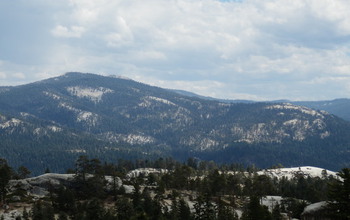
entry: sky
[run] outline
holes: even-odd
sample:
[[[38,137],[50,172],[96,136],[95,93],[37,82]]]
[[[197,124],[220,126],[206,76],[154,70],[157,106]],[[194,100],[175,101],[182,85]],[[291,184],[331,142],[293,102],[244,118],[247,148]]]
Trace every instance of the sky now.
[[[165,88],[187,90],[201,95],[227,99],[244,99],[260,101],[285,99],[294,100],[328,100],[338,98],[350,98],[350,0],[176,0],[7,0],[0,0],[0,86],[19,85],[61,75],[72,71],[94,73],[104,75],[119,75],[141,82]]]

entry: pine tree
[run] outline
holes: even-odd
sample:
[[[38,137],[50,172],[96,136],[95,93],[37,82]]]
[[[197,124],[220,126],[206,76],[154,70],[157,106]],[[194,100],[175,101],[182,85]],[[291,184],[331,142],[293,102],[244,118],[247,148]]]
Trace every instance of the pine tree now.
[[[20,166],[17,170],[18,176],[21,180],[22,179],[28,178],[31,173],[31,171],[27,168],[24,166]]]
[[[29,214],[26,209],[25,207],[22,214],[23,219],[25,220],[29,220]]]
[[[195,210],[195,220],[204,220],[208,219],[213,220],[217,219],[216,216],[217,214],[216,207],[210,199],[209,195],[207,194],[203,195],[199,195],[194,206]]]
[[[98,199],[95,199],[91,201],[87,204],[86,211],[86,220],[103,220],[104,213],[105,211],[102,205]]]
[[[337,174],[340,178],[335,180],[332,184],[329,185],[329,197],[328,208],[331,216],[335,219],[345,220],[349,220],[350,218],[350,168],[344,168]]]
[[[187,204],[184,200],[185,199],[180,199],[178,207],[178,213],[179,219],[184,220],[191,220],[192,218],[191,214],[190,209]]]
[[[259,202],[259,198],[256,196],[251,196],[250,199],[250,201],[243,213],[241,219],[244,220],[269,220],[271,219],[271,215],[268,210],[266,206],[261,206]]]
[[[224,204],[224,200],[223,202],[221,198],[219,198],[218,203],[218,220],[238,220],[238,216],[237,215],[233,209],[233,208],[228,205]]]
[[[272,214],[272,219],[275,220],[282,220],[281,210],[279,204],[277,204],[273,207]]]
[[[4,202],[6,194],[6,187],[8,184],[11,178],[12,171],[10,166],[8,166],[7,162],[5,159],[1,159],[0,157],[0,202]]]
[[[131,202],[129,202],[128,198],[124,197],[120,198],[116,201],[116,210],[118,219],[129,220],[132,215],[134,211],[133,207]]]

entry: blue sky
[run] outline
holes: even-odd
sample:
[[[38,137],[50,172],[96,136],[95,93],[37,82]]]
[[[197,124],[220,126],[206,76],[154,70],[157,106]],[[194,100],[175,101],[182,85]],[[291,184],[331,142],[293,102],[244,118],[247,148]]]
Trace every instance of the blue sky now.
[[[167,88],[188,90],[202,95],[230,99],[275,100],[279,99],[302,100],[322,100],[338,98],[350,98],[350,1],[344,0],[225,0],[98,0],[13,0],[0,2],[0,86],[22,84],[60,75],[70,71],[90,72],[105,75],[120,75],[149,84]]]

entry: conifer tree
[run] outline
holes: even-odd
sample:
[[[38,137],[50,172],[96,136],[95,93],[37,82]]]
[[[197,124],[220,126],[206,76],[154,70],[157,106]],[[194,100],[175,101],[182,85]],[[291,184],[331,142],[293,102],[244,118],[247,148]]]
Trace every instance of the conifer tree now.
[[[346,220],[350,220],[350,168],[343,168],[337,175],[341,178],[334,180],[334,182],[333,183],[329,185],[329,199],[328,206],[330,214],[334,219]]]
[[[116,207],[117,217],[118,219],[129,220],[132,215],[134,211],[132,204],[129,202],[128,198],[124,197],[120,198],[116,201]]]
[[[4,202],[6,194],[6,188],[11,178],[12,171],[10,166],[8,166],[7,161],[4,159],[0,159],[0,202]]]
[[[29,220],[29,214],[26,209],[25,207],[22,214],[23,219],[25,220]]]

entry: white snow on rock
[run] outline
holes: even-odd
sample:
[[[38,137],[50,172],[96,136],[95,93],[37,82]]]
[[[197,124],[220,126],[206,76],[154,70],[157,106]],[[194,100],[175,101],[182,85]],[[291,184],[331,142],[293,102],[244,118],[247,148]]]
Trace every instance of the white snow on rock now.
[[[190,146],[194,146],[199,150],[203,151],[211,149],[216,147],[219,146],[219,142],[215,140],[205,137],[203,137],[199,135],[195,136],[192,136],[184,138],[181,139],[180,143],[184,145]]]
[[[24,181],[33,185],[41,185],[45,184],[50,183],[53,185],[60,185],[61,182],[66,181],[70,181],[74,179],[74,174],[63,174],[51,173],[47,173],[36,177],[29,178],[22,180],[14,180],[17,181]]]
[[[66,109],[70,111],[78,113],[76,112],[80,112],[80,110],[76,108],[75,108],[67,103],[63,102],[60,102],[58,106],[58,107]]]
[[[74,153],[86,153],[86,150],[82,149],[70,149],[72,150],[67,150],[67,152]]]
[[[122,140],[130,144],[147,144],[154,143],[155,141],[154,137],[141,135],[135,134],[129,134],[126,136],[122,137]]]
[[[122,180],[118,177],[113,178],[112,176],[105,176],[105,178],[107,182],[107,188],[108,190],[112,190],[115,183],[116,188],[118,188],[123,187],[126,194],[130,194],[134,192],[135,190],[134,186],[130,185],[123,185],[123,184]]]
[[[129,194],[134,193],[135,189],[134,186],[130,185],[125,185],[121,186],[123,187],[126,194]]]
[[[25,179],[17,180],[10,180],[9,185],[9,190],[12,191],[16,189],[16,188],[20,188],[27,191],[31,194],[35,196],[40,198],[45,196],[49,193],[47,187],[50,185],[54,186],[58,186],[63,183],[65,182],[72,181],[74,178],[74,174],[62,174],[48,173],[39,176]]]
[[[168,100],[162,98],[151,96],[147,96],[143,98],[143,102],[139,103],[138,106],[143,107],[148,107],[152,105],[152,101],[153,101],[169,105],[173,106],[177,106],[176,104]]]
[[[283,197],[279,196],[267,196],[263,197],[261,201],[261,205],[266,205],[271,213],[273,209],[276,205],[280,205],[283,199]]]
[[[62,185],[68,184],[74,180],[76,174],[64,174],[48,173],[39,176],[25,179],[17,180],[10,180],[8,188],[9,192],[14,191],[17,189],[22,189],[27,191],[31,195],[37,198],[43,198],[49,194],[48,187],[58,187]],[[107,183],[106,189],[111,190],[114,185],[118,188],[123,187],[126,193],[132,193],[134,190],[134,186],[124,185],[122,181],[119,177],[115,177],[115,179],[111,176],[105,176]],[[88,178],[92,177],[92,175],[88,174],[87,177]]]
[[[330,132],[328,131],[326,131],[320,134],[321,139],[324,139],[330,136]]]
[[[47,128],[53,132],[61,132],[62,130],[62,128],[55,126],[48,126]]]
[[[288,121],[287,121],[283,123],[283,125],[288,126],[294,126],[301,123],[302,121],[299,119],[293,119]]]
[[[77,122],[84,122],[90,126],[96,126],[99,118],[97,114],[90,112],[80,110],[72,106],[67,103],[61,102],[60,104],[59,102],[59,107],[62,108],[63,108],[78,114],[77,117]]]
[[[297,176],[302,175],[306,177],[308,177],[308,176],[313,178],[317,177],[322,178],[326,176],[330,176],[337,177],[336,172],[316,167],[308,166],[303,166],[301,167],[285,168],[271,169],[263,170],[258,172],[258,175],[266,175],[272,177],[276,177],[279,179],[283,177],[290,179],[291,179]]]
[[[19,126],[22,122],[21,120],[14,118],[11,119],[3,123],[0,123],[0,128],[4,129],[7,128],[11,127],[15,127]]]
[[[127,179],[139,177],[140,175],[147,176],[152,173],[155,174],[163,174],[168,173],[168,170],[166,169],[147,168],[141,168],[137,169],[130,171],[126,174],[126,177]]]
[[[61,98],[61,97],[53,93],[46,91],[42,92],[44,93],[44,95],[48,96],[55,100],[60,100]]]
[[[306,107],[301,106],[297,106],[289,103],[284,103],[282,104],[278,104],[267,106],[266,109],[284,109],[297,110],[305,114],[307,114],[318,117],[323,118],[325,117],[317,111]]]
[[[0,114],[0,120],[2,121],[6,120],[6,117]]]
[[[47,135],[49,130],[50,131],[57,133],[55,132],[61,132],[63,129],[59,127],[55,126],[47,126],[47,129],[43,128],[36,128],[33,130],[33,134],[36,135]]]
[[[77,121],[80,122],[86,122],[88,125],[92,126],[96,126],[96,125],[98,121],[98,115],[94,113],[90,112],[82,111],[84,112],[80,112],[77,117]]]
[[[68,87],[66,88],[68,92],[72,95],[76,96],[80,98],[87,98],[91,100],[92,102],[97,103],[101,101],[103,95],[109,93],[113,93],[114,91],[108,88],[100,87],[96,88],[86,87],[74,86],[76,87]]]
[[[20,112],[20,115],[23,117],[35,117],[35,116],[25,112]]]
[[[133,145],[136,144],[142,145],[145,144],[152,144],[156,142],[156,141],[153,137],[142,134],[115,134],[111,132],[108,132],[104,134],[104,137],[108,140],[112,142],[125,142]]]
[[[310,214],[318,211],[323,209],[327,206],[327,202],[326,201],[322,201],[320,202],[311,204],[305,207],[303,212],[302,215],[306,214]]]

